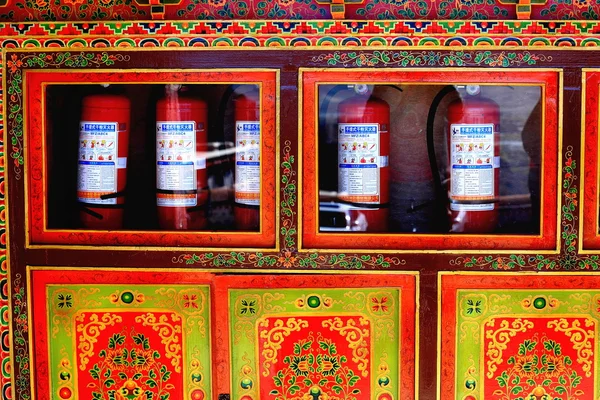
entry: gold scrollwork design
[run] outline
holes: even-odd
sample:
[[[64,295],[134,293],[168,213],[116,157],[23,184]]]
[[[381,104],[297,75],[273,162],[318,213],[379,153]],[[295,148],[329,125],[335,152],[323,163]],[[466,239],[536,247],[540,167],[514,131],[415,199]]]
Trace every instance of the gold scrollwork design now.
[[[588,313],[592,307],[592,297],[590,293],[573,293],[568,298],[578,303],[569,307],[568,310],[572,312],[579,313]]]
[[[345,298],[346,297],[357,301],[354,303],[349,303],[344,306],[344,310],[349,312],[356,311],[363,311],[367,303],[366,298],[366,294],[363,292],[357,292],[349,291],[344,294]]]
[[[233,337],[235,345],[239,344],[245,334],[246,339],[252,343],[254,343],[254,335],[253,333],[254,325],[251,321],[247,320],[239,320],[235,322],[234,329],[234,333]]]
[[[549,329],[553,327],[556,332],[563,332],[566,336],[570,338],[573,347],[577,352],[577,362],[582,364],[582,369],[589,378],[592,374],[592,367],[594,352],[594,344],[595,334],[593,329],[587,331],[581,327],[581,322],[578,320],[574,320],[570,326],[569,322],[564,318],[557,320],[549,321],[547,325]],[[595,321],[586,317],[585,324],[585,328],[595,327]]]
[[[376,381],[378,385],[375,391],[376,398],[385,398],[384,394],[388,394],[387,398],[391,398],[392,393],[391,392],[394,388],[392,382],[390,378],[391,374],[387,360],[388,356],[387,353],[383,353],[380,359],[379,365],[377,369]]]
[[[278,312],[284,312],[285,310],[284,306],[276,305],[272,304],[272,302],[281,300],[286,296],[281,293],[264,293],[263,296],[264,311],[273,313]]]
[[[600,315],[600,294],[594,296],[590,304],[591,310],[594,314],[599,315]]]
[[[99,307],[103,304],[95,299],[88,299],[88,297],[97,294],[101,290],[98,288],[89,287],[80,288],[77,292],[77,296],[79,297],[81,304],[80,308],[83,307],[88,308]]]
[[[474,344],[478,344],[480,339],[479,331],[480,327],[479,323],[474,321],[463,321],[460,326],[460,333],[459,342],[464,343],[468,339],[472,339]]]
[[[332,331],[336,331],[346,338],[353,355],[353,361],[358,363],[358,368],[362,373],[363,378],[368,376],[369,350],[369,345],[367,339],[369,336],[369,329],[367,328],[362,329],[357,326],[357,322],[353,319],[348,319],[345,325],[339,316],[333,319],[325,320],[321,323],[324,328],[328,328]],[[369,320],[363,317],[359,317],[359,324],[362,326],[369,326]]]
[[[77,348],[81,351],[79,355],[80,361],[80,370],[84,371],[89,361],[89,357],[93,356],[94,350],[94,346],[97,342],[97,338],[103,330],[105,330],[107,326],[113,326],[117,323],[123,322],[121,316],[109,313],[104,313],[101,317],[97,314],[92,314],[89,318],[89,322],[84,324],[86,313],[78,313],[74,319],[81,324],[76,324],[76,331],[81,334],[79,337],[80,342]]]
[[[506,349],[511,337],[513,337],[519,332],[525,332],[529,329],[532,329],[534,326],[533,322],[519,318],[517,318],[510,323],[508,320],[502,320],[498,329],[492,330],[487,330],[485,333],[485,338],[490,340],[486,354],[488,358],[487,365],[487,376],[490,380],[493,378],[498,367],[496,366],[503,362],[502,356],[504,351]],[[487,327],[494,328],[496,320],[491,318],[486,324]]]
[[[266,340],[263,344],[262,356],[264,357],[263,367],[264,369],[262,373],[265,377],[269,376],[269,369],[271,365],[277,362],[277,355],[285,338],[290,335],[291,332],[298,331],[309,326],[308,322],[305,320],[293,318],[288,318],[285,322],[280,319],[275,320],[271,329],[260,331],[260,338]],[[261,328],[269,328],[269,319],[262,319],[258,321],[258,326]]]
[[[177,290],[173,288],[159,288],[154,292],[162,297],[162,299],[157,301],[156,303],[158,306],[171,309],[175,307],[177,302]]]
[[[245,395],[252,399],[260,397],[257,392],[255,382],[257,377],[255,377],[254,371],[251,366],[252,362],[249,358],[247,353],[243,353],[242,360],[244,363],[241,367],[238,375],[239,377],[239,385],[243,390]]]
[[[192,394],[195,389],[200,389],[205,390],[205,385],[204,368],[200,360],[201,356],[200,350],[194,346],[189,363],[189,375],[190,379],[189,392],[190,398],[192,398]]]
[[[477,385],[478,376],[476,367],[475,366],[475,362],[472,355],[469,356],[470,365],[465,372],[464,377],[464,384],[465,388],[470,392],[468,393],[474,393]]]
[[[195,315],[197,316],[188,316],[186,320],[186,324],[187,326],[186,331],[188,334],[192,334],[195,328],[202,337],[206,337],[206,321],[204,317]]]
[[[375,339],[379,340],[383,335],[387,336],[390,340],[394,340],[396,335],[395,334],[395,329],[396,325],[394,320],[387,318],[377,318],[375,321]]]
[[[62,345],[60,352],[61,358],[59,362],[56,366],[60,378],[58,384],[59,388],[66,387],[73,391],[73,380],[74,382],[73,374],[73,370],[71,360],[72,355],[67,352],[66,348]]]
[[[511,295],[504,294],[498,295],[500,294],[491,294],[489,297],[489,304],[490,302],[489,311],[494,314],[501,313],[506,313],[511,312],[511,308],[505,304],[511,299]]]
[[[72,321],[70,315],[52,315],[52,338],[56,338],[57,334],[61,331],[61,325],[64,334],[68,337],[72,337],[71,324]]]
[[[72,315],[82,308],[88,308],[99,307],[102,303],[95,300],[86,299],[87,297],[101,291],[97,288],[82,288],[77,291],[63,287],[59,287],[49,295],[55,299],[52,305],[52,337],[56,338],[57,334],[62,331],[67,337],[71,337],[73,333],[72,330]]]
[[[181,323],[181,317],[174,313],[171,313],[171,322],[165,313],[158,318],[152,313],[146,313],[135,318],[135,322],[142,323],[142,326],[149,326],[161,336],[161,342],[165,347],[165,355],[167,359],[171,359],[171,363],[177,373],[181,372],[181,359],[182,347],[179,341],[179,336],[182,332]]]

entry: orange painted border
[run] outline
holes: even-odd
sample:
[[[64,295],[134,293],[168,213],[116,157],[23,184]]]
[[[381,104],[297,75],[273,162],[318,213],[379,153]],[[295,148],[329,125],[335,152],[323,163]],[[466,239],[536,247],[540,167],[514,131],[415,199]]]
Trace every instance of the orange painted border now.
[[[24,81],[27,93],[25,115],[26,158],[29,216],[29,241],[34,244],[110,245],[131,246],[191,246],[214,247],[251,247],[274,248],[276,243],[276,182],[277,116],[276,108],[277,104],[276,71],[230,71],[222,70],[218,72],[194,71],[122,71],[114,72],[76,71],[51,71],[26,71]],[[262,87],[262,162],[261,166],[262,180],[262,215],[260,232],[204,231],[179,231],[175,232],[147,231],[102,231],[47,229],[45,216],[47,211],[46,195],[46,180],[44,160],[44,134],[42,116],[42,101],[46,84],[75,84],[80,82],[93,83],[134,83],[138,84],[151,83],[260,83]]]
[[[338,289],[349,288],[380,287],[400,288],[401,292],[401,305],[402,315],[400,315],[401,332],[400,333],[402,346],[400,353],[402,358],[399,362],[401,381],[400,391],[402,400],[410,400],[415,399],[415,372],[418,368],[416,362],[417,340],[419,335],[416,323],[417,303],[417,275],[385,274],[375,275],[308,275],[304,276],[294,275],[278,275],[216,276],[215,281],[215,288],[213,306],[213,315],[216,310],[229,310],[229,289],[262,289],[266,292],[270,289],[334,288]],[[214,362],[213,373],[218,376],[216,393],[229,393],[229,385],[231,373],[230,360],[232,353],[229,342],[229,318],[218,318],[215,322],[215,337],[213,341],[214,355]]]
[[[99,285],[122,284],[126,282],[131,285],[140,285],[147,284],[160,285],[194,284],[211,285],[214,276],[208,273],[170,272],[142,272],[134,270],[125,271],[96,269],[92,270],[75,270],[53,269],[48,268],[43,270],[34,269],[31,273],[31,287],[32,305],[30,326],[32,330],[33,344],[32,349],[33,381],[36,388],[36,398],[54,398],[50,391],[50,382],[48,374],[49,368],[49,348],[51,344],[47,342],[48,334],[47,308],[48,302],[46,295],[46,286],[51,284],[56,285]],[[212,308],[209,332],[212,332],[216,318]],[[214,390],[218,376],[213,373],[212,380],[212,386]],[[214,348],[212,353],[214,362]]]
[[[558,248],[558,193],[559,171],[558,167],[559,147],[559,73],[555,71],[497,71],[493,73],[483,70],[448,71],[438,70],[415,71],[389,70],[380,69],[367,71],[303,71],[302,79],[303,120],[302,124],[303,168],[303,202],[302,229],[303,248],[328,249],[391,249],[414,250],[434,249],[443,250],[460,249],[483,250],[550,250]],[[515,235],[409,234],[387,233],[383,234],[343,233],[320,233],[318,227],[318,165],[317,154],[315,150],[317,142],[316,121],[318,106],[314,101],[318,84],[338,82],[398,84],[398,82],[420,84],[426,83],[446,85],[451,83],[494,84],[502,85],[521,84],[541,85],[545,88],[544,108],[545,122],[542,147],[543,173],[542,179],[543,197],[541,201],[543,209],[540,235]]]
[[[600,72],[585,72],[585,109],[581,111],[585,113],[584,142],[582,151],[584,155],[584,164],[580,166],[583,172],[583,196],[582,200],[583,214],[582,243],[583,249],[591,249],[595,250],[600,249],[599,217],[598,172],[599,167],[598,163],[598,159],[600,148],[598,128],[599,130],[600,105],[598,100],[600,92]]]

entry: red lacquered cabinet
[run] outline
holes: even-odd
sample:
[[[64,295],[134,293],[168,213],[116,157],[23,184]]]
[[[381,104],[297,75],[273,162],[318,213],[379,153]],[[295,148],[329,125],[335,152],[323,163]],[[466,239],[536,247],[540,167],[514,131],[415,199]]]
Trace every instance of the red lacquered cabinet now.
[[[2,45],[2,150],[0,154],[0,324],[3,399],[201,399],[225,400],[597,399],[600,305],[599,95],[600,89],[599,6],[591,2],[443,1],[137,1],[8,1],[0,2],[0,41]]]

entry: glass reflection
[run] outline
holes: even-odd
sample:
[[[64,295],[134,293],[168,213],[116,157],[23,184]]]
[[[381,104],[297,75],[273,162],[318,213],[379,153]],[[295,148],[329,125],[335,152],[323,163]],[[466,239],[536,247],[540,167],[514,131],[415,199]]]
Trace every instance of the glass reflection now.
[[[536,234],[540,232],[540,171],[542,127],[541,86],[407,84],[403,85],[319,85],[319,184],[320,204],[319,223],[321,232],[484,233]]]

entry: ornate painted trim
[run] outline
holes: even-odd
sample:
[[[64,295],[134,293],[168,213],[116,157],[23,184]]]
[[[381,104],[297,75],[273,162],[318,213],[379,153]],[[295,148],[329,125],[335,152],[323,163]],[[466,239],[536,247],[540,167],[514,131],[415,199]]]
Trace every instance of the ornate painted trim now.
[[[291,151],[292,142],[286,139],[282,150],[283,160],[281,163],[282,172],[281,179],[281,193],[282,199],[280,204],[281,222],[281,227],[280,232],[283,237],[285,249],[292,252],[296,247],[296,238],[298,233],[296,227],[296,222],[295,217],[297,213],[295,209],[297,202],[297,183],[295,177],[297,173],[294,169],[295,158]]]
[[[596,21],[496,21],[330,21],[326,20],[300,21],[239,21],[153,21],[51,22],[0,23],[0,43],[3,48],[58,47],[119,47],[130,48],[163,47],[258,48],[289,47],[296,48],[317,47],[328,48],[335,47],[350,48],[373,46],[430,48],[434,46],[464,46],[481,48],[525,46],[546,47],[596,47],[600,45],[600,23]]]
[[[473,53],[466,51],[452,51],[448,53],[443,53],[439,51],[427,51],[417,52],[384,50],[382,51],[342,53],[338,52],[323,54],[312,58],[313,62],[325,63],[330,66],[339,67],[412,67],[419,66],[442,67],[484,66],[495,67],[515,67],[533,65],[546,61],[552,61],[552,57],[533,53],[528,51],[491,53],[491,51],[478,51]]]
[[[600,33],[600,22],[582,20],[568,21],[547,21],[535,20],[531,21],[497,20],[484,21],[470,20],[440,20],[434,21],[406,20],[361,21],[345,20],[341,21],[321,20],[298,21],[292,20],[271,21],[265,20],[214,20],[210,21],[173,20],[169,21],[80,21],[44,22],[8,22],[0,23],[0,36],[52,36],[113,35],[147,35],[151,36],[172,35],[182,35],[207,36],[212,34],[234,36],[250,35],[263,36],[274,36],[279,34],[323,37],[328,35],[353,34],[388,35],[392,37],[415,34],[429,37],[450,34],[459,36],[463,34],[509,35],[529,35],[542,36],[546,34],[559,35],[575,35],[584,34],[593,36]]]
[[[10,394],[11,388],[11,377],[13,374],[10,363],[10,332],[9,321],[11,317],[9,310],[9,262],[7,258],[6,212],[5,187],[5,176],[6,170],[5,166],[4,135],[4,113],[0,113],[0,290],[0,309],[4,318],[0,318],[0,360],[2,361],[0,379],[0,386],[2,389],[3,398],[7,398]],[[0,67],[4,65],[3,57],[0,61]],[[0,68],[0,78],[4,72],[2,67]],[[2,95],[4,91],[0,91]]]

